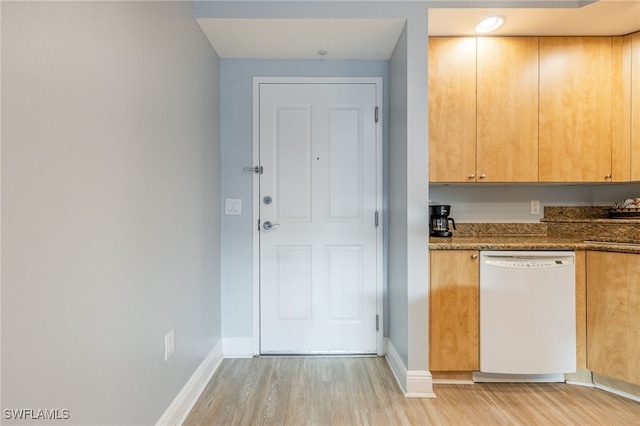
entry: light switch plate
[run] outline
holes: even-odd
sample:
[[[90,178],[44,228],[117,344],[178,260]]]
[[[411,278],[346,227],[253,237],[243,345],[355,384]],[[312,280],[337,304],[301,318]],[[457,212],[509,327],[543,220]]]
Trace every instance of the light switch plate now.
[[[241,215],[242,211],[242,200],[240,199],[225,199],[225,214],[228,215]]]
[[[164,358],[165,362],[174,354],[175,350],[175,333],[173,328],[165,337],[165,354]]]

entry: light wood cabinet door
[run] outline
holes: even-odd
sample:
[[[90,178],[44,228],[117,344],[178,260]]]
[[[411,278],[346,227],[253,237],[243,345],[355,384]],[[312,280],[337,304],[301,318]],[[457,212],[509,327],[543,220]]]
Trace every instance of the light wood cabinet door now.
[[[587,255],[587,368],[593,372],[634,384],[640,384],[640,255],[636,254],[589,251]]]
[[[449,250],[437,251],[430,251],[430,324],[429,331],[430,371],[468,371],[479,370],[479,256],[477,251],[460,250]]]
[[[477,174],[479,182],[537,182],[538,176],[538,37],[482,37],[477,39]]]
[[[539,182],[605,182],[611,180],[611,121],[612,77],[612,37],[540,37],[539,125]]]
[[[630,48],[631,74],[631,151],[631,181],[640,181],[640,32],[630,36]]]
[[[457,38],[429,38],[428,67],[429,180],[433,182],[475,182],[476,164],[476,39],[467,37]]]
[[[631,97],[632,93],[631,82],[632,73],[631,64],[631,50],[632,36],[612,37],[613,48],[612,71],[612,157],[611,162],[613,182],[629,182],[631,178]]]

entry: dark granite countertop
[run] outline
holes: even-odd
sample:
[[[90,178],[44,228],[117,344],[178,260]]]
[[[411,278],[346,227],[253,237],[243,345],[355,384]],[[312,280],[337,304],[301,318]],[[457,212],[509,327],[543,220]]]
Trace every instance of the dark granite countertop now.
[[[640,217],[615,219],[609,218],[610,206],[544,206],[545,217],[538,223],[459,223],[453,237],[447,238],[429,237],[429,249],[435,250],[591,250],[634,253],[640,254]]]
[[[619,239],[613,239],[609,240],[601,238],[587,240],[577,237],[539,236],[496,236],[457,236],[446,238],[429,237],[429,249],[434,250],[591,250],[633,253],[640,253],[640,242],[632,242]]]

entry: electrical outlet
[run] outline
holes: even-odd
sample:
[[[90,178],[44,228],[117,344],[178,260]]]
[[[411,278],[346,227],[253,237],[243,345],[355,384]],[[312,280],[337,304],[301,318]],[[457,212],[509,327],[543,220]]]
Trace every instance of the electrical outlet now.
[[[533,216],[534,215],[540,214],[540,200],[531,200],[531,207],[530,212]]]
[[[172,329],[165,337],[165,361],[174,354],[175,348],[175,339],[174,330]]]

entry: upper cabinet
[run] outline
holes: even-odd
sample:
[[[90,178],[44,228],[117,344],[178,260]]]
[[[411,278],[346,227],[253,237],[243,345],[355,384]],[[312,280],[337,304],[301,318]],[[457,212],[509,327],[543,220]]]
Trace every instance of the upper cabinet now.
[[[483,37],[477,39],[477,174],[479,181],[490,182],[534,182],[538,180],[538,37],[503,37],[497,38]]]
[[[538,39],[534,37],[478,38],[443,38],[429,38],[429,150],[430,182],[524,182],[537,181],[538,156]]]
[[[429,160],[429,170],[430,182],[462,182],[475,181],[476,167],[476,38],[430,38],[428,56]]]
[[[612,135],[611,143],[612,157],[611,165],[612,173],[612,181],[624,182],[631,180],[631,54],[631,36],[613,37],[612,78],[612,99],[611,103]]]
[[[640,32],[628,36],[618,37],[439,37],[429,39],[429,152],[430,182],[456,183],[461,182],[619,182],[640,181]]]
[[[612,37],[544,37],[540,39],[539,128],[539,180],[547,182],[603,182],[612,180],[611,156],[612,124]]]
[[[636,181],[640,181],[640,32],[626,37],[628,40],[631,73],[630,77],[631,105],[631,155],[632,159],[631,166],[631,180]]]

